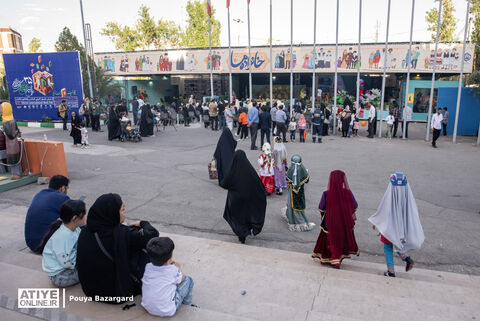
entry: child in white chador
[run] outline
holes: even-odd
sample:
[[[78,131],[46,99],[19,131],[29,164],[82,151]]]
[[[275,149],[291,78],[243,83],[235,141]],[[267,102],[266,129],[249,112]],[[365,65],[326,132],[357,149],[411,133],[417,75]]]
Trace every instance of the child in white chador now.
[[[408,254],[408,251],[420,248],[424,240],[424,234],[420,220],[417,206],[413,194],[407,181],[406,176],[402,173],[398,172],[390,176],[390,182],[376,213],[368,219],[380,233],[382,243],[384,243],[384,253],[388,270],[383,274],[386,276],[395,277],[393,254],[393,248],[406,263],[406,271],[412,270],[414,262]]]
[[[260,166],[260,178],[265,187],[267,194],[269,195],[275,192],[274,181],[274,166],[273,157],[270,144],[268,142],[263,145],[262,149],[262,153],[259,158],[258,162]]]

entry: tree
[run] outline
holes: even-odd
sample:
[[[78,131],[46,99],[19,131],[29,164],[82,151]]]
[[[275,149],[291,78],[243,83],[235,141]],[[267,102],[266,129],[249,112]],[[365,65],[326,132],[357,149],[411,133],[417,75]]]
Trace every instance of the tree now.
[[[114,82],[113,77],[105,73],[102,69],[95,65],[95,71],[97,87],[98,92],[97,97],[100,99],[104,98],[111,94],[112,96],[121,94],[123,86],[120,83]]]
[[[480,71],[480,15],[480,0],[473,0],[471,4],[470,13],[473,19],[473,28],[471,36],[471,42],[475,45],[474,54],[474,63],[473,67],[475,71]]]
[[[451,0],[443,0],[442,5],[442,15],[440,23],[439,42],[450,42],[456,40],[454,34],[456,27],[456,20],[454,16],[455,10]],[[426,20],[429,25],[428,30],[432,32],[432,41],[435,41],[436,37],[437,30],[438,16],[438,8],[433,8],[426,12]]]
[[[198,0],[189,0],[186,6],[187,18],[187,26],[182,36],[182,47],[192,48],[209,47],[209,31],[207,7],[207,2]],[[211,27],[212,41],[212,46],[216,47],[220,46],[220,34],[221,24],[215,17],[215,10],[212,5]]]
[[[41,43],[39,39],[34,37],[35,38],[32,38],[29,44],[29,52],[31,53],[42,52],[39,50],[41,46]]]
[[[161,19],[156,22],[150,14],[148,7],[141,5],[138,12],[139,17],[134,27],[123,26],[115,22],[108,22],[105,28],[102,29],[101,34],[109,37],[115,44],[116,49],[130,51],[137,49],[149,49],[153,48],[157,49],[174,48],[179,48],[182,29],[175,22]]]

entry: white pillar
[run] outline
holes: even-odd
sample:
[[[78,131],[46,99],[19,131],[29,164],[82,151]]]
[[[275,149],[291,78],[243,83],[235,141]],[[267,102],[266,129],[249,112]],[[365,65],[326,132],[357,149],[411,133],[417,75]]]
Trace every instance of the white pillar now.
[[[272,43],[273,42],[272,35],[272,0],[270,0],[270,81],[270,108],[273,108],[273,65],[272,60],[273,62]]]
[[[410,73],[412,58],[412,54],[411,50],[412,44],[413,28],[414,20],[414,16],[415,0],[412,0],[411,20],[409,45],[408,54],[409,60],[408,58],[407,77],[405,93],[405,101],[404,108],[402,112],[403,116],[407,115],[405,111],[408,105],[408,95],[409,89]],[[406,139],[406,131],[405,133],[407,121],[406,123],[406,117],[403,117],[403,122],[402,139]]]
[[[381,98],[380,117],[379,126],[378,137],[381,137],[382,133],[382,126],[383,116],[384,104],[385,94],[386,76],[387,59],[388,51],[388,44],[389,28],[390,18],[391,0],[388,0],[387,19],[386,37],[384,54],[383,57],[383,76],[382,81]]]
[[[228,20],[228,37],[229,57],[229,61],[230,59],[229,68],[229,100],[231,104],[233,102],[232,98],[233,96],[232,91],[233,93],[232,86],[232,74],[231,65],[232,61],[231,60],[232,56],[231,47],[231,43],[230,24],[230,11],[228,6],[227,10]]]
[[[89,58],[87,50],[85,27],[83,11],[83,5],[82,0],[80,0],[81,17],[82,23],[82,27],[84,39],[84,45],[86,62],[87,66],[88,80],[89,89],[90,99],[93,99],[93,95],[92,80],[90,69]]]
[[[453,137],[453,142],[456,143],[456,141],[458,126],[459,111],[460,107],[461,97],[462,82],[464,66],[464,60],[466,48],[466,42],[468,30],[468,23],[470,4],[470,0],[467,0],[466,18],[463,45],[462,56],[460,57],[461,63],[461,69],[459,78],[458,89],[457,100],[455,116],[454,128]]]
[[[290,52],[290,117],[292,117],[293,113],[293,0],[291,0],[291,33]]]
[[[210,14],[208,18],[209,26],[209,46],[210,64],[210,83],[211,95],[211,99],[215,98],[214,97],[213,82],[213,59],[211,49],[211,21]]]
[[[357,109],[359,108],[360,104],[360,75],[361,55],[360,53],[361,49],[361,28],[362,8],[362,0],[359,0],[359,23],[358,44],[358,52],[357,54],[358,58],[357,77],[356,98]]]
[[[315,109],[315,102],[316,94],[315,90],[316,86],[316,79],[315,75],[316,69],[315,63],[316,47],[316,33],[317,13],[317,0],[314,0],[314,28],[313,37],[314,35],[313,42],[313,53],[312,57],[313,61],[312,82],[312,98],[311,96],[312,102],[312,108]]]
[[[339,22],[339,0],[337,0],[336,13],[336,34],[335,55],[335,59],[334,64],[335,64],[334,85],[334,105],[332,109],[333,123],[333,134],[336,135],[336,116],[334,112],[337,108],[337,102],[338,80],[338,66],[337,62],[338,58],[338,44]]]
[[[429,141],[430,130],[431,126],[430,127],[432,109],[434,94],[435,74],[436,70],[437,54],[438,50],[439,32],[441,19],[442,5],[442,0],[439,0],[438,18],[437,23],[437,28],[435,46],[433,64],[432,78],[431,83],[431,87],[429,103],[429,107],[427,117],[426,140],[427,141]]]
[[[250,102],[252,99],[252,81],[251,62],[251,52],[250,33],[250,15],[249,6],[250,2],[251,1],[247,0],[247,8],[248,28],[248,55],[249,61],[248,59],[249,78],[249,94]]]

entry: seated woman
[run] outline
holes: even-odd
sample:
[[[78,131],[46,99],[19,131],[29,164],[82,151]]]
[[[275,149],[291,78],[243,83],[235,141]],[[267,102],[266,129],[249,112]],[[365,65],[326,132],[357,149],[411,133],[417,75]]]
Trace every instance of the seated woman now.
[[[147,243],[151,238],[159,236],[159,232],[146,221],[138,221],[128,226],[122,224],[125,220],[125,206],[119,194],[104,194],[98,198],[89,210],[86,227],[81,232],[78,240],[77,259],[77,266],[80,283],[85,294],[93,299],[98,299],[107,303],[121,303],[125,300],[118,299],[113,302],[105,301],[112,297],[127,297],[141,294],[141,281],[146,265],[149,261],[145,249]]]

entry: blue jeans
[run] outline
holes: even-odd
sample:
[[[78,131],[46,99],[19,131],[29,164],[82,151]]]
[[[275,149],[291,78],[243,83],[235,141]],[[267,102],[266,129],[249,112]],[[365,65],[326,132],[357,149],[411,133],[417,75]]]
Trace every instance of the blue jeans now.
[[[218,116],[219,125],[219,129],[222,129],[226,127],[226,125],[225,116],[220,114]]]
[[[181,305],[181,304],[190,305],[192,304],[193,293],[193,289],[194,283],[190,276],[185,276],[185,280],[177,286],[176,292],[175,295],[175,299],[176,309],[178,310]]]
[[[393,244],[390,244],[384,243],[384,254],[386,262],[388,268],[392,268],[394,267],[393,248]]]

